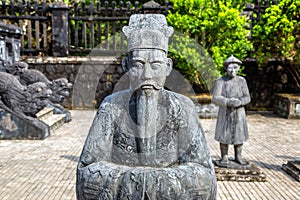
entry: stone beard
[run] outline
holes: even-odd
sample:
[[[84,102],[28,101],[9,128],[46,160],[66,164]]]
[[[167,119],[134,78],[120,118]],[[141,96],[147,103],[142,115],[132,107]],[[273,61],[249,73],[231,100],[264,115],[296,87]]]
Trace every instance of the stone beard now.
[[[136,99],[136,103],[132,101],[132,104],[136,104],[136,113],[137,135],[136,139],[137,147],[137,151],[139,154],[139,161],[140,165],[151,165],[155,161],[156,147],[155,145],[156,141],[156,125],[157,113],[158,97],[157,93],[150,90],[146,88],[146,91],[142,90],[135,93]]]

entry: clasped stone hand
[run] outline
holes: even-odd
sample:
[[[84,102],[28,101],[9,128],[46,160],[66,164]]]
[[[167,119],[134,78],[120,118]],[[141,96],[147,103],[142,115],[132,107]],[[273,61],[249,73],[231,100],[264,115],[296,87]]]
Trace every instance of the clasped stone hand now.
[[[230,98],[227,103],[227,106],[230,107],[234,107],[235,108],[241,106],[241,101],[237,98]]]

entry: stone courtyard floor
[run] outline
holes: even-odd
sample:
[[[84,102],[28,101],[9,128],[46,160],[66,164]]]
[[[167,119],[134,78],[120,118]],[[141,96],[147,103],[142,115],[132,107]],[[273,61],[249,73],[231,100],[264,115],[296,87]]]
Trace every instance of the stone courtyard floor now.
[[[94,117],[96,111],[81,111],[76,110],[72,111],[73,120],[51,134],[52,135],[44,140],[0,140],[0,200],[19,200],[23,199],[34,200],[72,200],[76,199],[75,191],[76,171],[77,162],[82,149],[85,138]],[[239,200],[254,199],[269,200],[295,200],[300,199],[300,183],[284,172],[281,168],[282,164],[286,164],[290,160],[300,159],[300,120],[289,120],[278,117],[269,112],[250,112],[247,117],[249,129],[250,139],[244,146],[243,154],[246,159],[256,164],[267,175],[267,182],[225,182],[218,181],[218,200],[228,200],[232,199]],[[212,138],[216,119],[200,119],[204,128],[213,159],[219,159],[219,144]],[[233,157],[233,151],[231,146],[229,155]]]

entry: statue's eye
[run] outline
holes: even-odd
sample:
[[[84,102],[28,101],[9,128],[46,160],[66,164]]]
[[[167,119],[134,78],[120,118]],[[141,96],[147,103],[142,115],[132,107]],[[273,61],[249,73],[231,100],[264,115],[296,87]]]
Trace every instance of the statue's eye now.
[[[37,89],[37,92],[41,92],[42,90],[41,86],[40,88],[39,86]]]
[[[151,66],[152,69],[157,70],[161,68],[162,67],[161,63],[152,63]]]
[[[133,62],[132,66],[133,68],[137,68],[142,69],[144,65],[142,64],[144,63],[138,62]]]

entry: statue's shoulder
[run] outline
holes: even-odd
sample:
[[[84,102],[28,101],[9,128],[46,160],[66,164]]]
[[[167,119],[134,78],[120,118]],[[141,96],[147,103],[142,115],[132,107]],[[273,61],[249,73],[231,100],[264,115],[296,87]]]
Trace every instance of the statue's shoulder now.
[[[216,82],[220,83],[221,82],[229,81],[234,80],[230,78],[230,77],[226,75],[224,76],[223,76],[217,79]],[[236,76],[235,79],[239,81],[244,81],[242,82],[246,81],[244,77],[240,76]]]
[[[239,82],[246,82],[246,79],[244,77],[240,76],[236,76],[236,78],[237,78]]]
[[[112,105],[119,105],[123,104],[126,99],[130,96],[130,90],[121,90],[123,91],[119,91],[109,95],[105,97],[100,106],[100,108],[105,106]]]
[[[218,77],[220,78],[216,79],[215,83],[220,83],[218,84],[228,81],[228,76],[224,75],[226,76]]]
[[[167,94],[172,98],[176,99],[183,107],[194,107],[194,104],[192,100],[188,97],[179,93],[174,92],[166,90]]]

